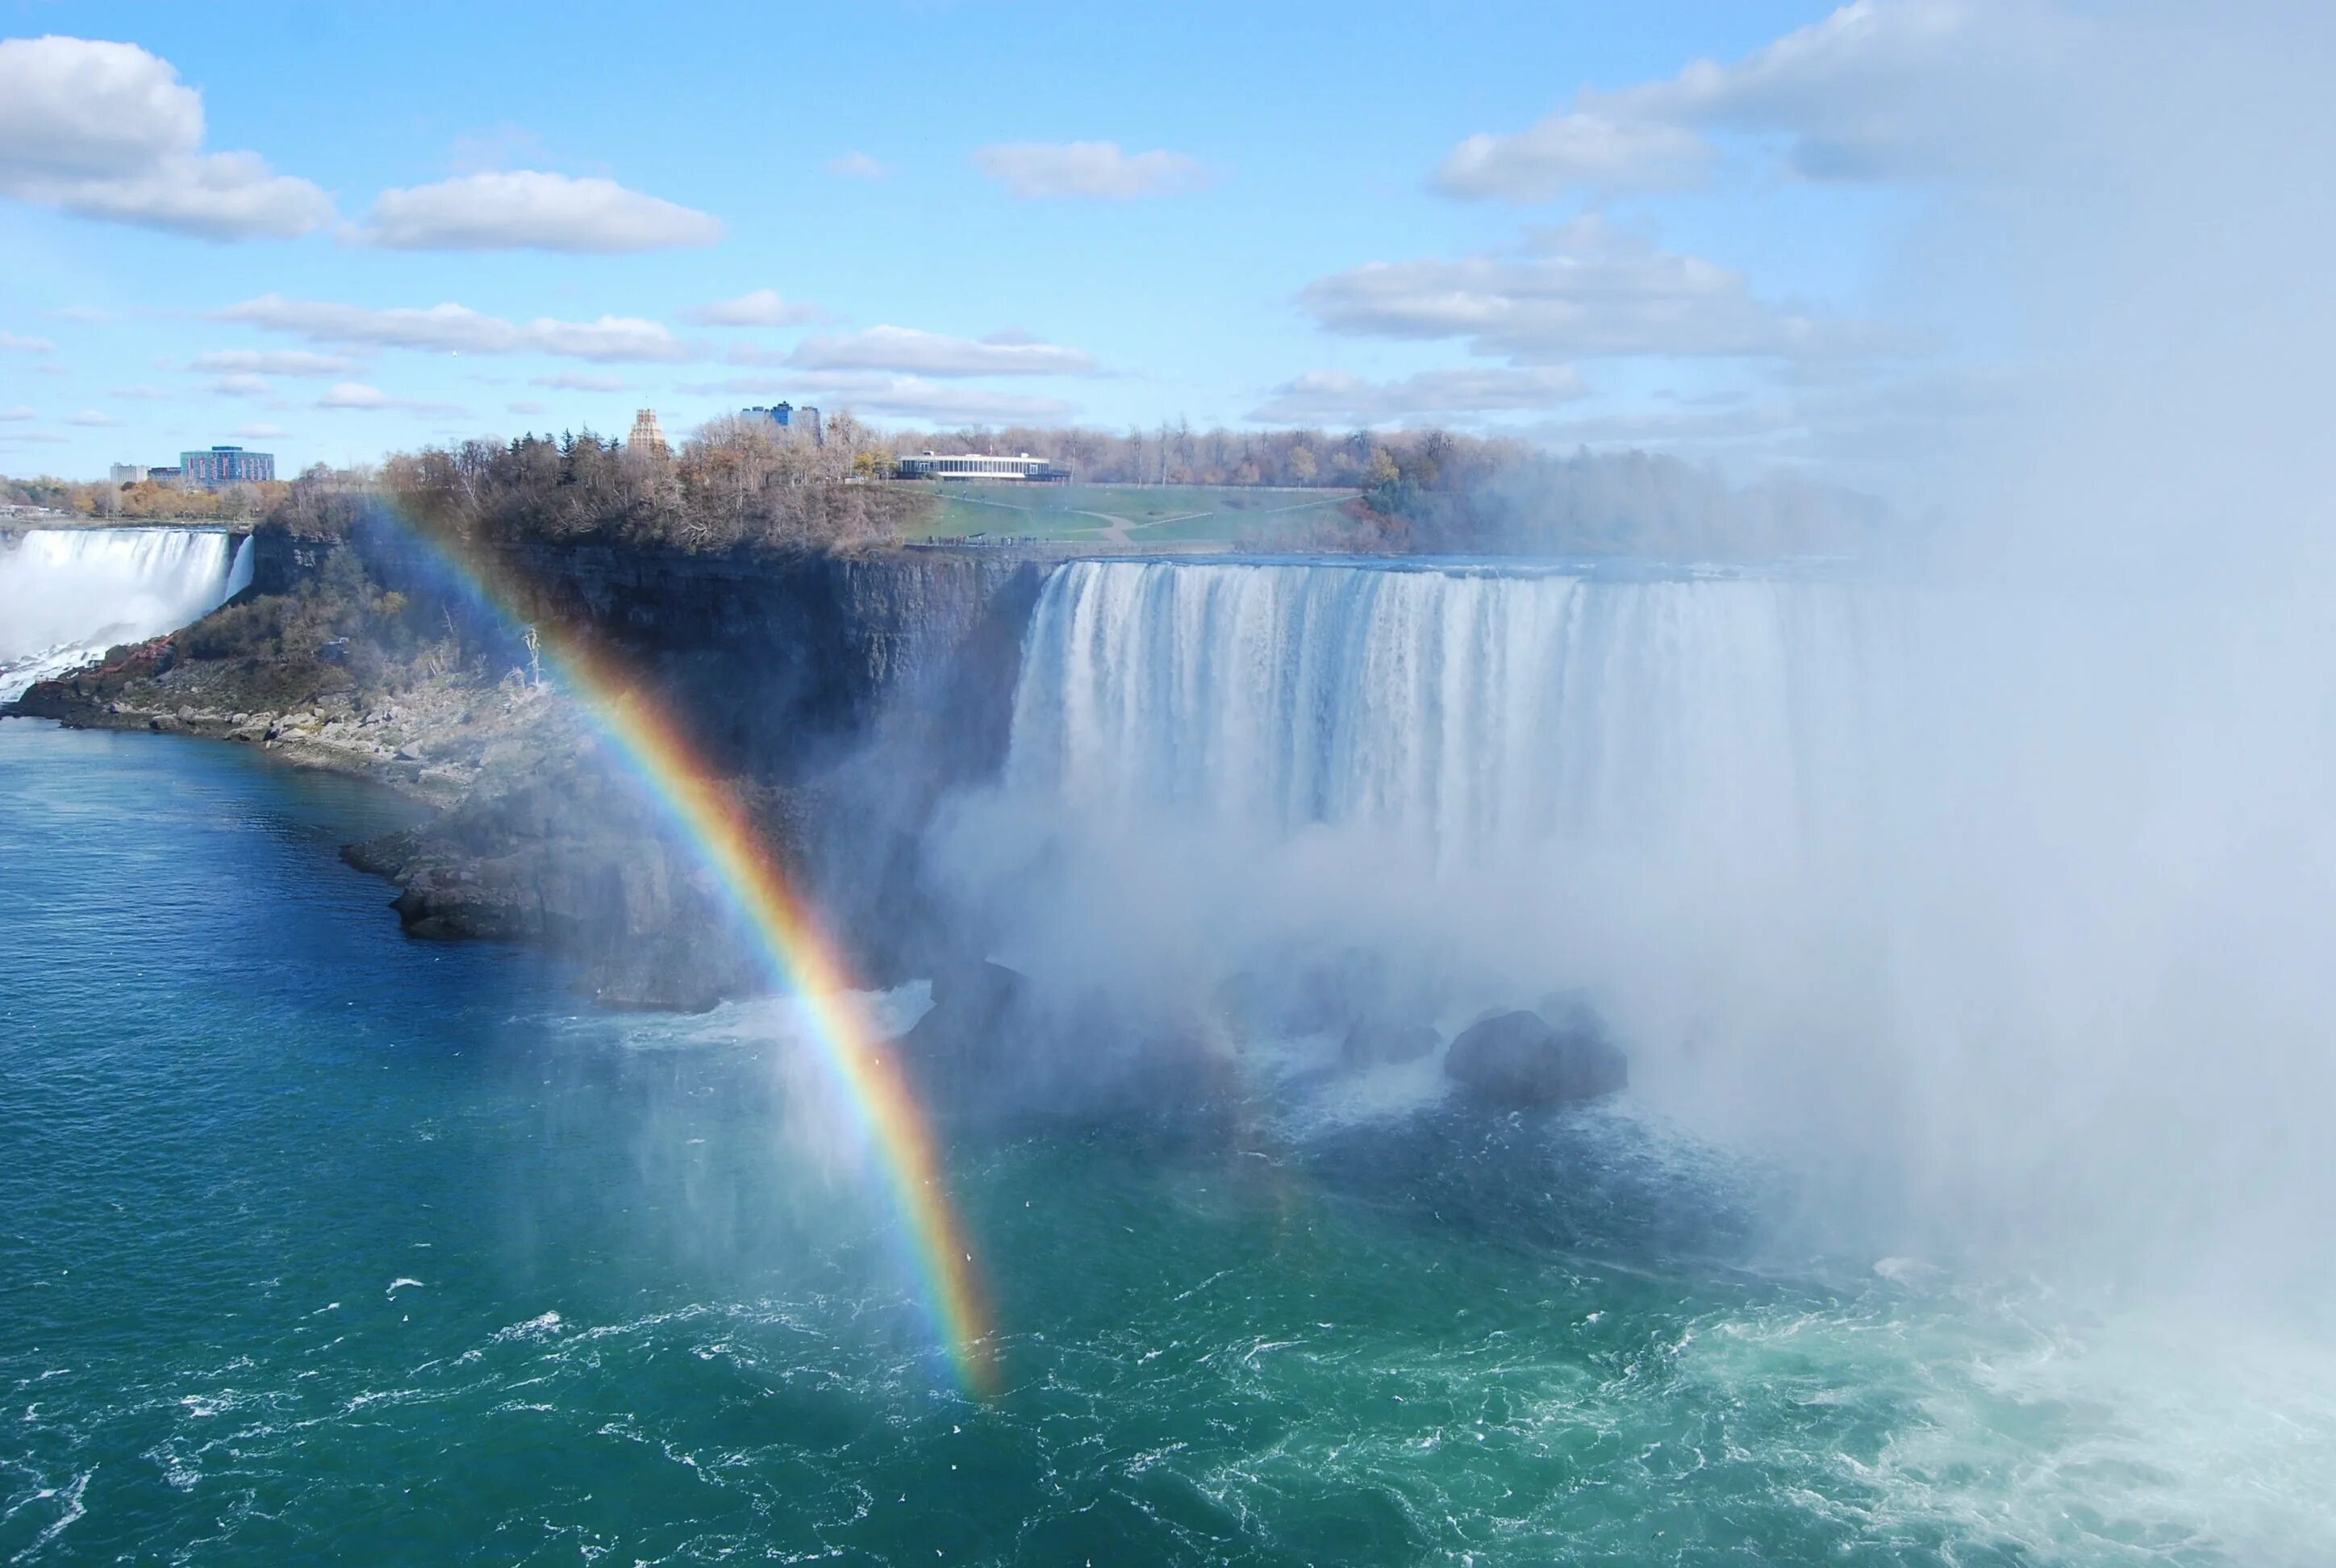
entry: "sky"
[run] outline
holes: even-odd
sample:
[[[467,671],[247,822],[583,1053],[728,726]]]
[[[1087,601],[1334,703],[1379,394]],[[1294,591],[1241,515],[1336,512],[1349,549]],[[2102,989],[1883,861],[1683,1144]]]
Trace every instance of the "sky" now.
[[[1977,73],[2051,57],[2044,6],[1960,0],[1490,5],[527,5],[0,4],[0,472],[85,477],[222,442],[275,452],[281,473],[465,437],[587,427],[620,433],[647,406],[669,431],[781,397],[904,428],[988,424],[1451,426],[1570,446],[1651,445],[1730,465],[1813,467],[1853,478],[1886,446],[1898,408],[1947,404],[2008,353],[2006,317],[1937,252],[1941,189],[1984,164],[2002,120]]]

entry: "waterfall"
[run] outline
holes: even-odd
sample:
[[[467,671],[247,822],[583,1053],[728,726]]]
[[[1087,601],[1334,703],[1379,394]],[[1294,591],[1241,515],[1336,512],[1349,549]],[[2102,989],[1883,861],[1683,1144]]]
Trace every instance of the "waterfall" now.
[[[160,527],[34,530],[0,552],[0,700],[13,699],[36,681],[81,666],[113,645],[151,638],[183,627],[209,612],[251,581],[251,541],[247,536],[230,550],[230,535],[217,530]]]
[[[1328,960],[1437,998],[1443,1024],[1586,988],[1630,1045],[1634,1099],[1716,1137],[1837,1160],[1844,1204],[1893,1202],[1961,1237],[1994,1234],[2136,1258],[2172,1233],[2252,1251],[2336,1192],[2336,1166],[2307,1110],[2336,1092],[2336,1062],[2319,1030],[2336,1001],[2319,946],[2336,900],[2336,843],[2323,803],[2336,789],[2336,690],[2323,663],[2292,654],[2319,609],[2303,595],[1975,580],[1951,585],[1686,573],[1632,577],[1530,564],[1110,560],[1067,563],[1047,579],[1027,632],[1003,779],[943,818],[936,857],[994,955],[1051,983],[1202,997],[1236,973],[1292,973]]]
[[[1037,609],[1014,715],[1009,778],[1074,804],[1183,813],[1291,834],[1309,824],[1361,824],[1456,865],[1540,842],[1691,838],[1710,850],[1755,843],[1797,851],[1853,804],[1859,780],[1833,766],[1861,722],[1861,680],[1882,645],[1871,599],[1832,584],[1722,579],[1604,581],[1547,569],[1078,561],[1053,575]]]

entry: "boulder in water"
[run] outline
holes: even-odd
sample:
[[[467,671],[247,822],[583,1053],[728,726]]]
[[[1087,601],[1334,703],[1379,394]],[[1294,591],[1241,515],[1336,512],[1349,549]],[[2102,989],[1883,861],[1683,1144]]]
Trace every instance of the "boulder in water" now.
[[[1627,1086],[1627,1060],[1608,1037],[1602,1020],[1586,1007],[1570,1008],[1562,1026],[1553,1026],[1534,1012],[1518,1011],[1497,1015],[1473,1025],[1455,1039],[1445,1057],[1445,1069],[1474,1099],[1507,1109],[1533,1109],[1592,1099]]]
[[[1405,1024],[1367,1018],[1358,1021],[1348,1030],[1342,1045],[1342,1060],[1350,1066],[1369,1066],[1412,1062],[1433,1052],[1442,1039],[1437,1030],[1431,1026]]]

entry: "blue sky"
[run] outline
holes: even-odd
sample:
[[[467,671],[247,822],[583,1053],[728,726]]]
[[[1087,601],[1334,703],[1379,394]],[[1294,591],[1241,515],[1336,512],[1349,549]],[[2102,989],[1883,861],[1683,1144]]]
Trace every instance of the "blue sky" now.
[[[1737,1],[1655,5],[0,5],[0,471],[84,475],[224,440],[274,450],[288,469],[464,435],[628,424],[635,407],[658,407],[669,430],[779,396],[852,408],[882,424],[1446,424],[1555,442],[1654,443],[1737,463],[1819,463],[1840,445],[1826,388],[1895,388],[1987,335],[1964,318],[1921,323],[1900,296],[1927,209],[1919,142],[1963,137],[1903,102],[1906,74],[1950,73],[1977,24],[1951,0],[1884,0],[1856,7]]]

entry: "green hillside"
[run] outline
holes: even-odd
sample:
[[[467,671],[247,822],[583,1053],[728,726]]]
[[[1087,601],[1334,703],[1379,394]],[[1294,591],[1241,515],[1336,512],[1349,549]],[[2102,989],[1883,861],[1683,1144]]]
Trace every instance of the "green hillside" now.
[[[1299,540],[1327,521],[1336,521],[1340,506],[1358,492],[1348,490],[1212,486],[1058,485],[998,483],[931,485],[938,503],[919,536],[943,539],[980,534],[1055,541],[1138,545],[1149,542],[1182,544]]]

